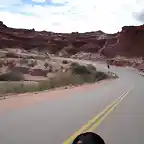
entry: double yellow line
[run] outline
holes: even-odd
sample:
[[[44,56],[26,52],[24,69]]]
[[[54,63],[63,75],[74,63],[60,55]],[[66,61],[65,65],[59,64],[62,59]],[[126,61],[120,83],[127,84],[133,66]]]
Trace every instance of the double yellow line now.
[[[113,102],[101,112],[93,118],[85,125],[71,136],[65,141],[64,140],[63,144],[68,144],[72,143],[72,141],[80,134],[88,131],[92,131],[91,132],[95,130],[106,117],[114,110],[117,106],[127,95],[133,88],[133,87],[130,89],[126,92],[125,92],[120,96]]]

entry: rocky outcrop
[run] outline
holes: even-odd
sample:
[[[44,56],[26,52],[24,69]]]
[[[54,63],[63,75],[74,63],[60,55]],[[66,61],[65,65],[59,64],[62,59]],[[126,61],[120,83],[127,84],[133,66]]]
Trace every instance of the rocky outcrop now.
[[[113,45],[107,45],[105,49],[104,49],[102,53],[106,56],[109,57],[116,57],[114,56],[119,55],[129,57],[144,57],[144,39],[143,41],[144,37],[144,25],[140,26],[125,26],[123,27],[121,32],[117,33],[116,38],[117,38],[117,42]]]
[[[0,28],[7,28],[7,26],[2,23],[4,22],[0,21]]]
[[[11,71],[16,72],[20,72],[24,74],[28,74],[30,69],[31,68],[26,67],[16,66],[17,67],[13,67],[11,70]]]
[[[33,76],[42,76],[46,77],[49,71],[48,70],[38,69],[31,69],[30,71],[30,75]]]
[[[80,33],[61,33],[56,33],[43,31],[39,32],[34,30],[35,29],[30,30],[22,29],[18,29],[10,28],[3,24],[3,22],[0,22],[0,48],[21,48],[27,50],[29,50],[36,49],[40,51],[43,50],[47,50],[50,52],[48,53],[53,53],[55,54],[64,49],[70,54],[74,54],[81,51],[88,52],[89,50],[93,52],[97,52],[97,50],[105,44],[105,39],[102,38],[107,36],[107,35],[101,31],[94,32]]]
[[[46,51],[50,53],[57,54],[61,56],[70,56],[80,52],[93,53],[100,53],[100,55],[103,55],[107,57],[114,57],[118,55],[122,56],[131,57],[144,57],[144,25],[138,26],[123,26],[122,31],[114,34],[107,34],[101,31],[90,32],[82,33],[75,32],[69,33],[58,33],[43,31],[39,32],[34,30],[34,29],[29,30],[25,29],[18,29],[10,28],[3,24],[3,22],[0,22],[0,48],[21,48],[27,50]]]

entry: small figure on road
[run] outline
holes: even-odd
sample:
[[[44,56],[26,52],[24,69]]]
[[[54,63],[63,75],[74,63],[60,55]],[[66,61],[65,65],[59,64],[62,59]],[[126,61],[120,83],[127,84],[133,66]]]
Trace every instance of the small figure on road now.
[[[107,63],[107,68],[110,69],[110,65],[108,64]]]

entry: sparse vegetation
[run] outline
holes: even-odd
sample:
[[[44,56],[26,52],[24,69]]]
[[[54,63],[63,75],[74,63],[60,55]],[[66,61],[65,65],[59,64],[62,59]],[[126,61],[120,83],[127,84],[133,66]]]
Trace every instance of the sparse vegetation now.
[[[63,64],[67,64],[70,63],[66,60],[63,60],[62,63]]]
[[[14,85],[9,83],[6,87],[4,86],[5,84],[1,87],[0,88],[0,92],[4,94],[7,93],[19,93],[30,92],[41,91],[55,88],[69,85],[80,85],[86,83],[92,83],[96,81],[99,81],[103,79],[108,78],[108,75],[102,72],[100,72],[96,71],[95,67],[94,67],[91,65],[86,66],[80,65],[76,63],[72,63],[71,65],[71,69],[68,70],[70,71],[58,73],[56,76],[47,80],[39,82],[38,84],[25,85],[21,84]],[[0,76],[0,80],[3,81],[7,81],[11,80],[14,81],[18,81],[23,80],[23,75],[22,77],[21,73],[11,73],[13,72],[1,75]]]
[[[14,84],[6,82],[0,85],[0,92],[1,94],[14,93],[22,93],[29,92],[33,92],[37,90],[37,85],[36,84],[26,85],[18,83]]]
[[[79,63],[72,63],[71,66],[72,73],[77,74],[90,74],[94,73],[92,74],[96,73],[96,68],[92,65],[90,65],[90,64],[86,66],[78,64]]]
[[[19,72],[10,72],[2,74],[0,76],[0,81],[19,81],[24,80],[23,74]]]
[[[32,55],[32,53],[31,52],[23,54],[24,53],[18,53],[18,51],[14,51],[8,50],[6,55],[5,57],[7,58],[1,58],[0,63],[0,73],[1,71],[0,78],[0,94],[3,95],[9,93],[19,93],[30,92],[41,91],[51,89],[58,87],[64,87],[70,85],[80,85],[86,83],[92,83],[109,77],[108,75],[102,72],[98,72],[94,66],[90,64],[86,65],[82,65],[78,63],[65,60],[59,61],[61,60],[55,60],[51,58],[49,54],[37,53]],[[29,83],[31,79],[32,84],[31,82],[30,84],[25,83],[27,79]]]

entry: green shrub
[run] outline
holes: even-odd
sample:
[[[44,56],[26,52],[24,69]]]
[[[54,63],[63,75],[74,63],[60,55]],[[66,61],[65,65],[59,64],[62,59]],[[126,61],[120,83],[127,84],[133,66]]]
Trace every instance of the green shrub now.
[[[77,63],[71,63],[71,67],[72,73],[77,74],[95,74],[96,73],[96,69],[93,65],[89,64],[85,66],[83,65],[81,65]]]
[[[67,64],[70,63],[66,60],[63,60],[62,62],[63,64]]]
[[[103,72],[97,71],[95,74],[95,81],[98,81],[108,78],[108,75],[107,74]]]
[[[79,64],[75,62],[72,62],[71,65],[71,67],[75,67],[79,66]]]
[[[90,74],[90,72],[88,68],[86,66],[77,64],[78,63],[72,63],[71,66],[71,70],[73,74]]]
[[[0,81],[19,81],[24,80],[23,74],[19,72],[10,72],[2,74],[0,76]]]
[[[90,72],[90,73],[94,73],[92,74],[96,73],[96,67],[91,64],[89,64],[86,66],[87,68]]]
[[[7,83],[3,83],[0,87],[0,93],[4,93],[2,94],[9,93],[22,93],[29,92],[33,92],[37,91],[38,88],[37,85],[29,85],[19,84],[21,83],[14,84],[6,82]]]

